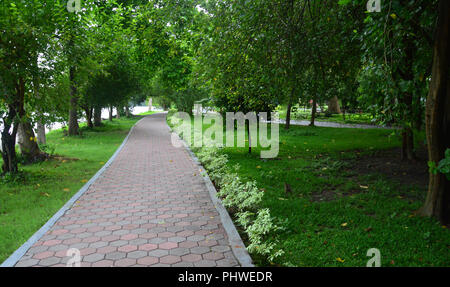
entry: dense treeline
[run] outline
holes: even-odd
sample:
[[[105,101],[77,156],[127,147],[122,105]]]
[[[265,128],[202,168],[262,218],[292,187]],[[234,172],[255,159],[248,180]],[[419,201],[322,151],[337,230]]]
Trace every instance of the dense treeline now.
[[[430,167],[429,196],[423,213],[447,221],[449,210],[448,179],[436,169],[449,146],[448,77],[449,4],[445,0],[381,1],[381,13],[367,13],[366,0],[315,1],[311,0],[166,0],[83,1],[81,10],[70,13],[67,9],[67,1],[5,0],[0,5],[0,74],[1,90],[0,115],[3,124],[2,139],[3,172],[17,172],[17,160],[15,154],[16,137],[20,126],[25,135],[20,150],[31,161],[45,157],[34,143],[34,122],[41,125],[59,120],[68,122],[68,135],[79,135],[79,119],[84,117],[90,127],[101,124],[100,112],[102,108],[116,109],[126,115],[132,105],[153,97],[165,107],[173,106],[190,113],[195,102],[207,103],[221,111],[272,111],[280,105],[286,106],[286,129],[290,127],[291,109],[298,104],[311,107],[311,126],[315,121],[317,107],[327,106],[329,114],[361,110],[371,113],[380,124],[396,125],[401,128],[402,156],[405,160],[415,160],[415,134],[427,130]]]

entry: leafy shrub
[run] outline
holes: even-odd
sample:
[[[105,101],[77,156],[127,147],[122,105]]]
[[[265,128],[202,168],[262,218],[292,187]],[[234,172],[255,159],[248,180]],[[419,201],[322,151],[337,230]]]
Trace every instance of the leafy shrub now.
[[[441,160],[437,166],[436,165],[434,162],[429,162],[430,171],[434,174],[437,174],[438,172],[444,174],[449,181],[450,179],[450,149],[447,149],[445,153],[445,158]]]
[[[226,155],[220,153],[219,148],[202,148],[197,154],[199,159],[203,165],[208,171],[210,177],[216,184],[220,188],[217,194],[222,200],[225,207],[235,215],[237,223],[243,228],[248,237],[249,244],[247,248],[249,252],[265,256],[271,261],[282,255],[284,251],[276,249],[276,241],[269,242],[268,236],[279,229],[270,214],[270,210],[266,208],[262,209],[262,199],[264,195],[263,191],[258,188],[256,181],[248,182],[242,182],[238,174],[230,171],[227,165],[228,159]],[[240,169],[236,165],[235,170]]]

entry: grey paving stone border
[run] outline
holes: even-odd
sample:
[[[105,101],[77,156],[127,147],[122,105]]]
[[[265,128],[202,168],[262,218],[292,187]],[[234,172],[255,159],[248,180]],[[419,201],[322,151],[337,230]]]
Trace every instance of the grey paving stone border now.
[[[130,135],[138,123],[146,117],[143,117],[131,128],[128,134],[122,143],[113,155],[108,161],[87,183],[59,210],[34,234],[20,247],[8,258],[0,265],[0,267],[14,267],[15,265],[26,253],[49,229],[55,224],[58,219],[64,215],[66,211],[70,209],[73,205],[89,188],[102,174],[111,164],[123,148],[127,142]]]
[[[190,155],[194,162],[198,165],[200,169],[204,171],[203,176],[204,181],[208,190],[210,197],[215,207],[219,214],[224,228],[228,236],[229,241],[232,250],[236,258],[242,267],[255,267],[251,258],[228,212],[221,202],[220,198],[217,197],[217,192],[205,169],[185,141],[177,135],[180,140]],[[175,133],[167,123],[166,119],[166,124],[170,133]]]

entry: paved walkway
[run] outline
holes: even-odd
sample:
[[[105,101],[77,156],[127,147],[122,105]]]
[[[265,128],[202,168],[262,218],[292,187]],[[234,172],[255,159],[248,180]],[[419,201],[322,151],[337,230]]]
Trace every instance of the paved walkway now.
[[[80,199],[56,223],[38,242],[33,245],[15,266],[65,266],[70,257],[66,257],[68,249],[77,248],[81,253],[81,266],[239,266],[233,253],[218,213],[212,202],[198,167],[184,148],[176,149],[171,145],[170,134],[165,122],[165,114],[148,116],[136,125],[124,147],[113,162]]]

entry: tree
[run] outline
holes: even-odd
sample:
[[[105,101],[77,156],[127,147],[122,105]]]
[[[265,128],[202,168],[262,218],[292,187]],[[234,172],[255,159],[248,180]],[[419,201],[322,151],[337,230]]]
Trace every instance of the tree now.
[[[3,173],[14,173],[18,171],[17,161],[15,149],[16,137],[20,123],[28,118],[25,104],[28,97],[32,97],[28,91],[32,89],[32,80],[44,69],[39,66],[38,58],[52,58],[49,54],[52,50],[48,48],[55,29],[56,19],[60,13],[62,6],[54,1],[21,1],[9,1],[2,1],[0,8],[0,25],[1,29],[0,42],[0,85],[2,89],[0,97],[0,114],[3,125],[3,130],[1,134],[2,143]]]
[[[426,105],[426,124],[428,155],[431,166],[437,166],[438,162],[445,157],[445,152],[450,146],[450,1],[442,0],[439,3],[439,13],[437,22],[433,47],[434,54],[430,87]],[[444,174],[430,172],[429,179],[428,194],[425,203],[420,212],[425,215],[435,217],[445,224],[450,223],[450,183]]]
[[[381,119],[393,120],[402,127],[402,158],[410,160],[415,159],[414,144],[414,132],[421,128],[423,119],[424,101],[431,69],[431,41],[430,36],[435,18],[435,7],[436,1],[425,0],[417,1],[404,1],[394,0],[382,2],[382,11],[378,13],[370,13],[365,20],[365,29],[361,35],[363,43],[363,68],[361,78],[361,91],[363,95],[362,99],[370,99],[367,101],[378,104],[370,105]],[[371,89],[375,86],[378,91],[375,95]],[[373,78],[377,82],[370,82]]]

